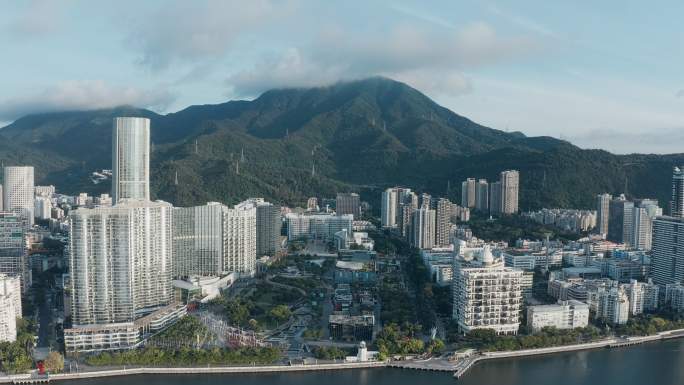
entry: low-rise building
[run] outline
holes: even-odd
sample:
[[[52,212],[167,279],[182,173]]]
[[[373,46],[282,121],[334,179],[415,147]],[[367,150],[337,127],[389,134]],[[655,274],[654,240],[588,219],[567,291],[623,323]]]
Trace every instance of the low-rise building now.
[[[561,301],[557,304],[530,306],[527,311],[527,325],[530,330],[537,332],[545,327],[554,327],[558,329],[572,329],[580,327],[585,327],[588,325],[589,313],[589,306],[582,302],[575,300],[569,300],[567,301]]]

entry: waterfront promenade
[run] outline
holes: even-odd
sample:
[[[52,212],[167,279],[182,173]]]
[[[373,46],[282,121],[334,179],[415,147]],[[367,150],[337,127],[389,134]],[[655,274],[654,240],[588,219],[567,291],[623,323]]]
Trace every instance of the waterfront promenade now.
[[[154,367],[114,369],[110,370],[89,371],[70,373],[54,374],[49,376],[50,381],[74,380],[79,379],[108,377],[151,374],[219,374],[242,373],[260,373],[283,372],[312,371],[356,369],[366,368],[385,367],[386,362],[363,362],[359,363],[320,364],[308,365],[294,365],[288,366],[282,365],[260,366],[227,366],[223,367],[219,366],[211,367]],[[0,377],[0,383],[18,383],[45,382],[44,380],[32,381],[31,374],[23,374]]]
[[[298,365],[287,366],[283,365],[257,366],[173,367],[155,367],[133,368],[88,371],[50,375],[49,380],[53,381],[149,374],[211,374],[293,372],[339,370],[390,367],[417,370],[452,372],[455,378],[459,378],[466,374],[469,369],[479,362],[487,360],[531,356],[603,348],[614,348],[684,337],[684,329],[661,332],[655,335],[639,337],[623,337],[610,338],[588,343],[513,351],[493,352],[482,352],[458,361],[452,361],[442,358],[434,358],[423,360],[414,360],[379,362],[362,362]],[[46,382],[45,379],[34,379],[28,374],[0,377],[0,383],[33,383]]]
[[[463,376],[469,369],[477,363],[486,360],[505,358],[531,356],[558,353],[604,348],[616,348],[640,344],[648,342],[665,340],[684,337],[684,329],[678,329],[658,333],[654,335],[634,337],[621,337],[609,338],[593,342],[570,345],[512,351],[492,352],[483,352],[468,358],[457,363],[454,368],[454,377],[459,378]]]

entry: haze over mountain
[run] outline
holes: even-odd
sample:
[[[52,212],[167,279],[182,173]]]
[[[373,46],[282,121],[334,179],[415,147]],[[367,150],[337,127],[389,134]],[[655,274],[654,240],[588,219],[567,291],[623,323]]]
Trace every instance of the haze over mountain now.
[[[153,148],[152,159],[152,182],[155,195],[178,205],[200,204],[213,200],[232,203],[250,196],[261,196],[277,202],[300,204],[310,195],[333,197],[336,191],[374,191],[396,183],[441,196],[447,195],[460,202],[460,182],[467,177],[496,179],[501,170],[518,169],[521,173],[521,208],[526,209],[542,207],[593,207],[595,194],[601,192],[626,193],[639,197],[656,197],[665,207],[669,196],[671,170],[673,165],[684,163],[684,155],[616,155],[600,150],[583,150],[567,142],[549,137],[527,137],[520,133],[509,133],[482,126],[441,106],[407,84],[377,77],[325,87],[271,90],[252,101],[231,101],[221,104],[191,106],[179,112],[163,115],[133,107],[27,115],[0,130],[0,158],[5,165],[24,164],[36,166],[37,183],[55,184],[62,193],[106,192],[109,185],[92,185],[87,176],[94,170],[111,167],[111,140],[112,118],[118,116],[143,116],[151,119]]]

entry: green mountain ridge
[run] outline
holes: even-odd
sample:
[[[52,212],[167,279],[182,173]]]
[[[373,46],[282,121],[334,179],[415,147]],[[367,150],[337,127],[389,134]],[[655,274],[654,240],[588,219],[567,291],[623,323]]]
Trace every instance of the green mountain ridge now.
[[[518,132],[510,133],[482,126],[441,106],[408,85],[385,78],[372,78],[324,87],[270,90],[253,101],[233,101],[212,105],[196,105],[165,116],[134,107],[28,115],[0,130],[0,160],[5,164],[34,164],[39,183],[53,183],[64,193],[107,192],[108,184],[92,185],[87,177],[91,171],[111,167],[111,124],[115,116],[142,116],[151,119],[153,148],[151,162],[153,191],[156,197],[181,205],[201,204],[212,200],[233,203],[250,196],[262,196],[276,202],[301,205],[309,195],[333,197],[337,191],[361,191],[371,202],[379,197],[379,190],[390,185],[404,185],[439,196],[449,195],[456,202],[460,201],[460,182],[467,177],[496,179],[501,170],[518,169],[521,173],[521,208],[526,209],[545,207],[593,207],[595,194],[602,192],[626,193],[639,197],[655,197],[665,208],[669,195],[672,166],[684,163],[684,155],[616,155],[600,150],[583,150],[568,142],[549,137],[528,137]]]

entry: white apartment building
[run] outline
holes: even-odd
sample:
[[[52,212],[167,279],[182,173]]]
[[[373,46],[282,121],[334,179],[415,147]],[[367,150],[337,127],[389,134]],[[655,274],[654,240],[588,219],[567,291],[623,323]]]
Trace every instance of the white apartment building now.
[[[112,156],[112,198],[114,205],[124,199],[137,199],[150,200],[149,185],[150,137],[150,120],[146,118],[132,117],[119,117],[114,119],[113,125]]]
[[[0,342],[12,342],[16,341],[17,334],[16,323],[17,318],[22,318],[21,289],[21,281],[19,277],[0,274]]]
[[[32,226],[34,222],[34,199],[35,195],[34,182],[34,168],[29,166],[13,166],[4,168],[3,205],[5,211],[11,212],[23,219],[28,226]]]
[[[454,263],[452,287],[454,301],[452,318],[458,323],[459,331],[465,334],[475,329],[493,329],[498,335],[513,335],[517,334],[520,322],[520,314],[522,302],[522,294],[521,283],[523,271],[506,267],[502,259],[493,257],[489,246],[485,244],[472,258],[456,257]],[[456,255],[462,255],[457,251]]]
[[[558,329],[571,329],[588,326],[589,316],[589,306],[582,302],[575,300],[569,300],[567,301],[561,301],[557,304],[530,306],[527,310],[527,325],[532,331],[537,332],[546,327],[554,327]]]
[[[630,315],[637,315],[645,312],[657,310],[658,305],[659,291],[659,287],[650,281],[647,283],[631,280],[629,284],[620,285],[627,295],[629,302],[629,311]]]
[[[311,239],[330,241],[334,240],[335,233],[346,229],[348,234],[352,234],[353,215],[314,214],[304,214],[288,213],[286,217],[288,229],[288,240],[292,241],[304,237]]]
[[[596,314],[597,318],[602,319],[607,323],[615,325],[627,323],[630,312],[630,305],[629,298],[623,288],[613,286],[607,290],[598,290],[598,298]]]
[[[226,236],[224,268],[225,271],[234,272],[241,278],[252,277],[256,275],[256,239],[257,209],[255,204],[249,201],[245,201],[225,211],[224,222]]]
[[[51,218],[52,203],[50,198],[45,197],[41,196],[35,197],[34,206],[34,216],[36,219],[47,220]]]
[[[413,212],[411,219],[412,220],[410,244],[420,249],[430,249],[435,246],[435,226],[436,222],[435,211],[425,207],[423,207]]]
[[[10,212],[0,212],[0,272],[12,276],[20,276],[22,291],[26,292],[31,283],[31,271],[29,267],[29,262],[26,244],[24,237],[25,233],[25,229],[24,220],[15,214]]]

